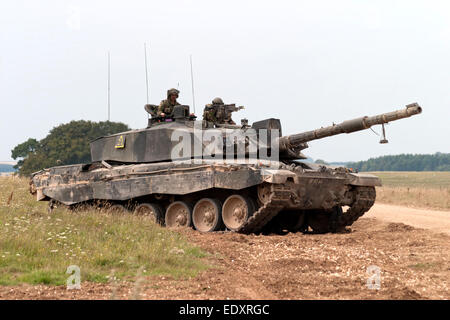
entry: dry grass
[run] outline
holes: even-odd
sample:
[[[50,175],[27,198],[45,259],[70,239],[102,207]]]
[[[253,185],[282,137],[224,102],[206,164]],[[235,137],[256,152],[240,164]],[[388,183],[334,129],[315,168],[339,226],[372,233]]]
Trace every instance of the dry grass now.
[[[75,265],[81,267],[81,281],[106,282],[111,274],[120,279],[134,280],[137,274],[146,275],[165,275],[173,277],[190,277],[207,268],[202,257],[206,256],[202,250],[190,244],[178,233],[159,227],[144,217],[128,215],[114,215],[94,210],[76,213],[60,208],[49,214],[47,210],[47,202],[36,202],[28,192],[28,179],[14,177],[0,177],[0,284],[7,285],[22,283],[64,284],[69,276],[65,273],[68,266]]]
[[[382,180],[383,187],[377,187],[377,202],[384,203],[408,206],[450,210],[450,172],[372,172]]]
[[[450,210],[450,188],[437,189],[425,188],[394,187],[393,187],[379,187],[377,190],[377,202],[407,206]]]

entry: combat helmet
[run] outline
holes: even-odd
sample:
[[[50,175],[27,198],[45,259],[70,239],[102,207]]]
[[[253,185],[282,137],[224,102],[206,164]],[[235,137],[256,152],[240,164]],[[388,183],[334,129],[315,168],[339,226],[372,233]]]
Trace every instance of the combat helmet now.
[[[213,105],[222,105],[224,104],[223,100],[219,97],[217,97],[213,99],[212,102]]]
[[[180,92],[180,91],[174,88],[172,88],[168,90],[167,93],[167,98],[171,97],[169,96],[173,94],[174,94],[178,96]]]

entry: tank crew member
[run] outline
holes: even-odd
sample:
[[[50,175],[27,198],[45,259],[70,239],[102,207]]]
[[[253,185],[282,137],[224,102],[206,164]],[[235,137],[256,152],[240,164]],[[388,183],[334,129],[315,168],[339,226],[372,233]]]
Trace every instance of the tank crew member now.
[[[217,123],[219,114],[220,113],[218,109],[219,106],[224,104],[222,99],[217,97],[218,98],[216,98],[212,100],[212,104],[207,104],[204,109],[203,116],[203,120],[214,123]]]
[[[167,98],[166,100],[162,100],[158,108],[157,116],[164,117],[169,116],[172,114],[174,106],[177,105],[181,105],[177,101],[178,96],[180,92],[180,91],[174,88],[167,90]]]
[[[203,120],[217,124],[235,124],[231,117],[232,112],[234,112],[244,108],[245,107],[236,107],[235,104],[225,105],[222,99],[218,97],[213,99],[211,104],[206,104],[203,115]]]

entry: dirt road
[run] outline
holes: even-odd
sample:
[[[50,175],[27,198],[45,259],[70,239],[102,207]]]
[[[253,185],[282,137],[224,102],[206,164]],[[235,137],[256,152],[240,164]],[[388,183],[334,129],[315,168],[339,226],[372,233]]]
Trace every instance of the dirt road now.
[[[111,299],[141,298],[146,299],[450,299],[450,238],[448,226],[448,216],[444,213],[381,205],[376,205],[371,212],[357,221],[347,232],[336,234],[315,235],[298,233],[285,235],[244,235],[229,233],[202,234],[192,230],[181,231],[185,237],[208,252],[207,262],[211,265],[210,269],[191,279],[175,279],[158,276],[142,278],[135,282],[104,284],[82,283],[82,290],[67,290],[63,287],[37,286],[0,287],[0,298],[19,299]],[[371,274],[366,271],[372,265],[380,270],[380,289],[368,289],[367,282]]]
[[[438,232],[446,233],[450,235],[450,211],[439,211],[423,209],[419,209],[399,206],[382,204],[375,204],[371,209],[364,217],[376,218],[380,220],[399,223],[404,223],[413,227],[429,229]]]

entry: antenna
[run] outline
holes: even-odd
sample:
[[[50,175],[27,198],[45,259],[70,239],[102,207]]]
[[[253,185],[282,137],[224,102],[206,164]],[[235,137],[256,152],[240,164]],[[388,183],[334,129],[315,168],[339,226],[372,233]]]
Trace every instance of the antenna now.
[[[146,84],[146,90],[147,104],[149,104],[149,88],[148,73],[147,60],[147,56],[146,43],[144,43],[144,48],[145,62],[145,66]]]
[[[192,94],[193,103],[194,115],[195,113],[195,102],[194,85],[193,68],[192,59],[192,55],[190,55],[190,61],[191,77]]]
[[[107,87],[108,93],[107,97],[108,113],[108,121],[110,121],[110,53],[108,50],[108,78]]]

